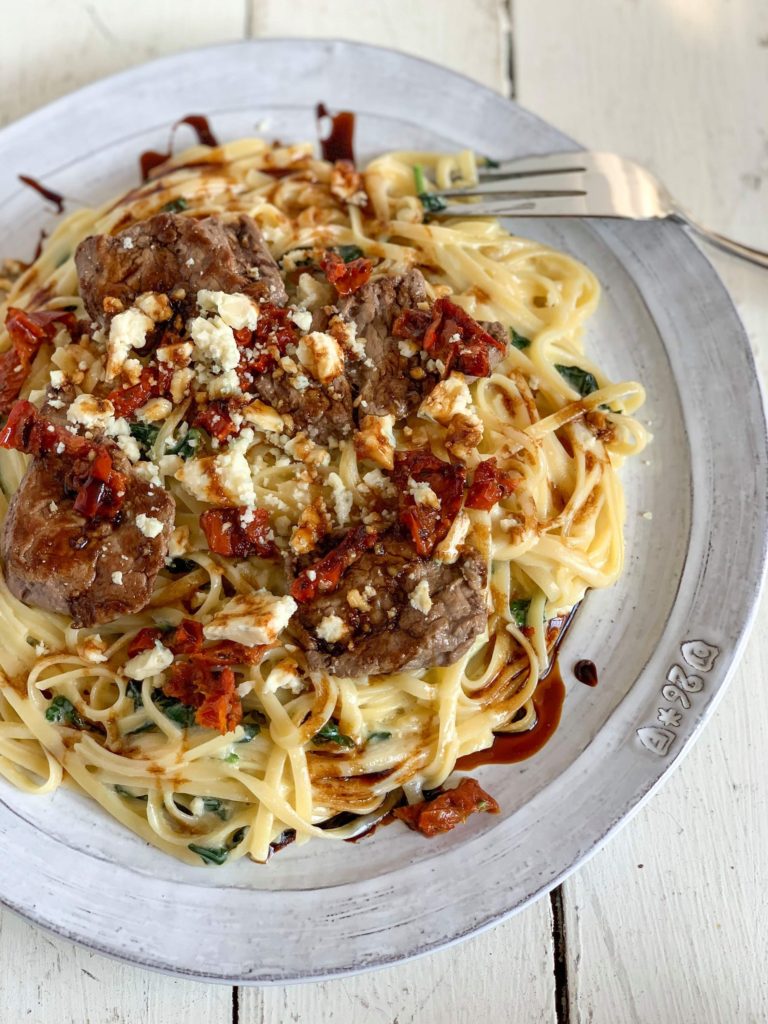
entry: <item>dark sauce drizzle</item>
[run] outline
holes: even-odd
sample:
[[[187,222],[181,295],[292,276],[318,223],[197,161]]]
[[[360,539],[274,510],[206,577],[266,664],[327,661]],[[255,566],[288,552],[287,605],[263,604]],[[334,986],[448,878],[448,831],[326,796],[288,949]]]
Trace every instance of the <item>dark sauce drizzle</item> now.
[[[18,177],[23,184],[31,188],[39,194],[45,199],[55,205],[57,213],[62,213],[64,209],[64,197],[59,193],[43,185],[31,176],[19,174]]]
[[[355,115],[348,111],[342,111],[332,116],[323,102],[316,105],[316,115],[319,133],[321,122],[326,118],[330,118],[331,124],[331,131],[326,138],[319,137],[321,152],[324,159],[333,162],[337,160],[347,160],[354,163],[354,152],[353,145],[355,121]]]
[[[141,153],[139,159],[142,181],[147,181],[152,171],[171,157],[173,149],[173,145],[176,131],[183,124],[188,125],[195,133],[200,144],[215,147],[220,144],[213,133],[207,118],[202,115],[186,115],[174,123],[172,127],[167,152],[148,150]]]
[[[595,664],[591,660],[583,659],[577,662],[574,668],[574,674],[577,680],[582,683],[591,687],[596,687],[598,684],[598,676]]]

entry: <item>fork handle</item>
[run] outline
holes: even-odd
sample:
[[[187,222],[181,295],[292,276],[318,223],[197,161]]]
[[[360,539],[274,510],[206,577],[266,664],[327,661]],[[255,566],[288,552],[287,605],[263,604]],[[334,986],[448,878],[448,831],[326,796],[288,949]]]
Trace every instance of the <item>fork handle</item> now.
[[[768,253],[763,251],[743,244],[706,228],[682,213],[678,213],[678,219],[707,242],[723,251],[764,268],[768,268]]]

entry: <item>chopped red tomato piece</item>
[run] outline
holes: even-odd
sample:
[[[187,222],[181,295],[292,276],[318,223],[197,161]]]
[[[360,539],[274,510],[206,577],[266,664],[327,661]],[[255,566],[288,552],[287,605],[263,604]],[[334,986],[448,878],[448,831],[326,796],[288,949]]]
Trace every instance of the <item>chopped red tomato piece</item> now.
[[[485,792],[473,778],[463,778],[456,788],[443,792],[435,798],[395,809],[394,816],[405,822],[408,827],[430,837],[449,831],[466,820],[473,813],[478,812],[499,813],[499,805],[489,794]]]
[[[218,668],[194,657],[188,661],[174,663],[171,669],[170,676],[163,688],[164,693],[196,709],[196,720],[199,725],[214,729],[224,734],[233,730],[243,718],[242,703],[236,690],[235,675],[230,668]]]
[[[369,550],[375,545],[378,535],[364,526],[358,526],[349,530],[340,543],[324,557],[297,575],[291,587],[291,594],[296,601],[303,603],[311,602],[320,594],[330,593],[337,588],[344,573],[365,551]]]
[[[279,552],[273,540],[267,510],[260,508],[250,510],[243,507],[208,509],[200,515],[200,523],[211,551],[218,554],[231,557],[244,558],[254,557],[271,558],[277,557]]]
[[[466,478],[466,471],[463,466],[447,463],[433,455],[428,449],[395,453],[395,466],[391,477],[399,494],[399,520],[408,531],[417,553],[423,557],[429,557],[437,544],[445,537],[460,509]],[[411,488],[410,480],[417,484],[427,484],[438,500],[438,507],[425,501],[417,501],[418,487]]]
[[[172,635],[170,641],[165,642],[174,654],[188,654],[200,652],[203,646],[203,627],[200,622],[190,619],[183,619]]]
[[[346,263],[338,253],[327,251],[321,259],[321,266],[328,280],[340,295],[346,296],[359,290],[370,279],[373,265],[371,261],[365,258],[358,258]]]
[[[43,343],[53,339],[60,325],[65,327],[75,336],[77,332],[78,322],[73,313],[61,310],[26,311],[15,307],[9,307],[5,322],[13,347],[0,355],[0,414],[7,412],[21,390],[35,356]]]
[[[462,308],[447,298],[438,298],[430,314],[417,309],[406,309],[396,320],[392,329],[393,336],[422,339],[424,350],[444,363],[446,375],[452,368],[475,377],[489,376],[491,369],[490,353],[492,349],[505,352],[505,345],[490,334]]]
[[[494,457],[483,461],[477,466],[472,483],[469,488],[465,502],[467,508],[483,510],[489,510],[498,502],[512,493],[517,485],[517,481],[508,473],[498,468]]]
[[[201,428],[221,442],[237,432],[238,428],[233,421],[230,414],[226,403],[220,400],[216,400],[196,412],[192,421],[192,425]]]
[[[140,379],[135,385],[122,389],[116,389],[107,396],[114,406],[116,416],[121,417],[129,416],[144,405],[151,398],[165,395],[169,390],[173,374],[173,368],[168,364],[142,368]]]

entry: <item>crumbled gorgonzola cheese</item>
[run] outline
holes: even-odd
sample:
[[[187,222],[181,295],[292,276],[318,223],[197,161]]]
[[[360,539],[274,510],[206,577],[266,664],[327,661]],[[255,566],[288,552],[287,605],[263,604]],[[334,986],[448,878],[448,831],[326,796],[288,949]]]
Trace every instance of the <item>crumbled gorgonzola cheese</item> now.
[[[106,380],[112,379],[121,371],[131,349],[138,349],[143,347],[146,341],[146,335],[154,326],[153,320],[140,310],[132,307],[115,315],[111,321],[107,349]]]
[[[315,630],[317,637],[329,643],[336,643],[341,641],[348,632],[348,626],[338,615],[333,614],[323,617]]]
[[[430,594],[428,581],[423,578],[409,595],[409,604],[416,610],[425,615],[430,611],[433,603]]]
[[[138,654],[129,660],[124,667],[125,675],[129,678],[142,681],[163,671],[171,665],[174,659],[171,651],[156,640],[153,648]]]
[[[235,293],[229,294],[222,291],[213,291],[205,289],[197,291],[197,305],[203,311],[216,313],[226,325],[235,330],[246,328],[253,331],[256,327],[258,320],[258,308],[251,298],[242,293]]]
[[[235,641],[249,646],[273,644],[296,610],[297,606],[293,598],[289,596],[278,597],[265,590],[261,590],[251,593],[234,596],[204,627],[203,632],[207,639],[216,640],[222,639]]]

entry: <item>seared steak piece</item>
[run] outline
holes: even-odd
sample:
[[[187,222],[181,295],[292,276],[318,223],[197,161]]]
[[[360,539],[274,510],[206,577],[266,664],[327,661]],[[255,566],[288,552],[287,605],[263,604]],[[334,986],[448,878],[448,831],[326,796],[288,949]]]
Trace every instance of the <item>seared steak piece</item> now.
[[[34,458],[10,503],[0,544],[7,584],[11,592],[24,603],[72,616],[75,626],[90,626],[141,610],[149,601],[156,577],[165,562],[175,511],[174,499],[161,487],[153,486],[138,477],[123,454],[117,449],[110,452],[115,468],[126,475],[126,491],[119,517],[114,523],[102,520],[89,523],[73,510],[74,494],[68,492],[67,479],[71,469],[70,460],[51,454]],[[162,523],[162,531],[155,537],[146,536],[135,523],[141,513]]]
[[[263,374],[255,377],[253,383],[248,385],[248,392],[275,409],[281,414],[291,414],[296,431],[304,431],[316,443],[324,445],[332,438],[340,439],[349,436],[353,431],[352,398],[349,383],[343,375],[324,385],[313,383],[303,390],[298,390],[290,383],[291,378],[285,375],[274,378],[270,370]]]
[[[219,290],[229,293],[242,292],[254,298],[282,305],[288,301],[280,272],[253,220],[245,215],[229,222],[213,216],[200,220],[191,217],[164,213],[138,223],[114,236],[100,235],[87,237],[78,247],[75,257],[81,295],[90,316],[104,328],[112,315],[104,307],[105,298],[117,299],[127,309],[141,293],[151,291],[169,294],[180,288],[186,292],[185,297],[177,301],[177,308],[185,317],[195,312],[197,290],[202,289]]]
[[[419,382],[410,377],[409,369],[421,364],[404,358],[400,353],[398,340],[391,336],[392,324],[404,310],[416,307],[426,300],[425,281],[420,271],[412,270],[402,275],[382,277],[371,281],[339,304],[339,310],[343,316],[356,322],[358,338],[365,339],[365,359],[356,361],[348,358],[346,371],[354,390],[360,397],[361,415],[386,415],[392,413],[398,418],[406,416],[417,407],[427,387],[430,391],[437,378],[423,378]]]
[[[469,549],[453,565],[419,558],[410,544],[389,533],[372,550],[363,554],[343,575],[339,589],[300,606],[292,621],[311,668],[346,677],[382,674],[453,663],[468,649],[474,638],[485,630],[487,622],[485,563],[477,552]],[[334,639],[342,631],[342,639]]]

